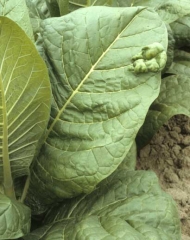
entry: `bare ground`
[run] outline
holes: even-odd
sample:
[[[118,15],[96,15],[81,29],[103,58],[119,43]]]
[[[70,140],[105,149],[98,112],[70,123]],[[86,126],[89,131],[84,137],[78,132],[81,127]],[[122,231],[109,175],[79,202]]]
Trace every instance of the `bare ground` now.
[[[171,118],[169,122],[162,127],[159,131],[153,138],[150,143],[146,146],[140,151],[139,156],[137,163],[137,169],[152,170],[156,173],[160,181],[161,186],[167,193],[171,194],[174,199],[177,203],[179,211],[181,221],[182,231],[182,240],[190,240],[190,118],[182,115],[178,115],[172,118]]]

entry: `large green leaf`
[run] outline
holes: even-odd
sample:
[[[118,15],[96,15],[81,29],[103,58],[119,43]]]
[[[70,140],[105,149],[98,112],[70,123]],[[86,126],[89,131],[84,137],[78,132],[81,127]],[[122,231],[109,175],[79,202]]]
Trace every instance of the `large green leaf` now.
[[[167,32],[164,24],[154,11],[142,7],[134,8],[122,8],[90,7],[72,13],[60,18],[47,19],[43,21],[42,34],[44,48],[52,68],[50,72],[52,86],[53,100],[51,115],[45,142],[32,170],[31,193],[32,198],[36,194],[43,199],[43,203],[49,203],[55,199],[71,197],[92,191],[97,184],[113,172],[121,162],[129,150],[139,129],[143,122],[147,111],[152,101],[158,96],[160,84],[160,71],[155,72],[137,73],[128,70],[132,57],[140,52],[142,47],[142,38],[144,46],[156,42],[160,42],[166,50],[167,44]]]
[[[115,240],[119,239],[124,240],[172,240],[180,240],[180,223],[177,209],[174,202],[170,196],[161,191],[157,178],[153,172],[145,171],[129,171],[125,170],[118,170],[100,184],[95,191],[88,195],[82,197],[66,201],[60,208],[54,207],[49,211],[46,221],[51,223],[37,230],[26,236],[25,240],[48,240],[52,239],[61,240],[82,240],[86,239],[97,240]]]
[[[28,11],[25,0],[0,0],[0,15],[5,16],[11,19],[19,25],[25,32],[29,37],[32,41],[33,39],[33,33],[31,25]]]
[[[7,239],[17,239],[29,233],[30,231],[30,220],[31,218],[30,213],[30,209],[24,205],[23,204],[11,199],[0,193],[0,239],[4,240]]]
[[[0,17],[0,140],[0,181],[3,182],[3,165],[5,161],[9,162],[10,160],[13,178],[24,175],[29,174],[29,167],[39,145],[39,141],[45,131],[49,117],[50,105],[50,86],[47,69],[43,61],[37,52],[34,45],[19,26],[11,20],[5,17]]]
[[[137,144],[140,149],[147,144],[162,125],[168,121],[171,117],[177,114],[184,114],[190,117],[190,107],[189,103],[190,97],[190,54],[186,52],[182,51],[176,51],[173,63],[171,67],[168,71],[171,73],[175,74],[162,79],[160,95],[158,97],[151,106],[146,117],[145,122],[141,128],[137,136]]]

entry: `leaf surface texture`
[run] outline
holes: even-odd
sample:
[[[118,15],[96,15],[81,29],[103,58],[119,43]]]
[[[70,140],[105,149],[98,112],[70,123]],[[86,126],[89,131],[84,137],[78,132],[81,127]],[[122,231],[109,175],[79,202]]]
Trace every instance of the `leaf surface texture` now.
[[[93,190],[96,185],[115,170],[130,149],[137,132],[143,122],[147,111],[151,103],[158,96],[160,84],[160,72],[153,73],[149,72],[136,75],[128,70],[132,57],[141,51],[142,45],[142,39],[145,46],[158,41],[166,50],[167,44],[166,27],[154,11],[142,7],[134,8],[123,8],[89,7],[59,18],[47,19],[43,21],[42,30],[43,47],[48,56],[53,97],[51,116],[44,145],[32,171],[31,189],[36,189],[37,185],[42,187],[38,194],[47,203],[63,197],[72,197],[82,193],[87,193]]]
[[[15,200],[12,200],[0,193],[0,239],[4,240],[7,239],[17,239],[29,233],[30,229],[30,224],[31,218],[30,213],[30,209],[24,205],[20,203]]]
[[[25,0],[0,0],[0,15],[5,16],[11,19],[17,23],[25,32],[32,41],[33,39],[33,33],[28,11]]]
[[[30,164],[36,153],[37,148],[40,144],[39,140],[42,136],[46,128],[49,117],[50,105],[50,84],[46,67],[33,44],[20,27],[11,20],[5,17],[0,17],[0,181],[3,181],[3,157],[6,155],[11,164],[12,176],[14,178],[25,175],[28,175]],[[7,148],[3,147],[6,142]]]
[[[180,223],[178,216],[177,209],[174,202],[170,196],[166,194],[160,189],[157,178],[153,172],[137,171],[128,171],[124,169],[116,171],[99,185],[95,191],[90,194],[75,199],[69,200],[64,202],[61,207],[52,207],[47,217],[47,222],[53,222],[33,232],[24,239],[30,240],[48,240],[52,239],[61,240],[110,240],[127,240],[150,240],[154,239],[159,240],[180,240]]]

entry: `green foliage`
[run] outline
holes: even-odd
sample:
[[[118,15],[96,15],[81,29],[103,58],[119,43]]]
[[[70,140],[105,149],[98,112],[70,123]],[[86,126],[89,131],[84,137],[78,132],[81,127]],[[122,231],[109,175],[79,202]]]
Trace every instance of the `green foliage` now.
[[[0,16],[5,16],[11,19],[17,23],[25,32],[32,41],[33,39],[33,33],[31,25],[30,20],[28,13],[28,11],[25,0],[0,0]]]
[[[189,47],[190,45],[190,14],[189,14],[185,16],[181,18],[180,18],[174,22],[170,24],[171,26],[172,32],[173,30],[173,35],[175,39],[176,44],[175,44],[177,48],[184,47],[184,46]]]
[[[43,203],[50,203],[60,198],[73,197],[81,193],[87,193],[93,190],[98,183],[113,172],[121,162],[131,146],[139,129],[142,124],[149,106],[159,93],[160,81],[160,72],[158,68],[155,74],[148,72],[138,76],[138,82],[135,74],[128,71],[128,66],[131,61],[131,55],[136,55],[139,51],[141,43],[140,38],[146,39],[143,44],[148,45],[152,42],[162,42],[162,54],[166,48],[166,29],[160,19],[156,20],[155,13],[145,8],[111,8],[91,7],[70,14],[60,18],[48,19],[43,22],[41,34],[45,51],[51,60],[50,65],[55,69],[51,73],[51,78],[53,98],[51,117],[46,135],[46,140],[31,172],[31,196],[37,195],[43,199]],[[136,45],[129,51],[131,44],[131,38],[135,33]],[[152,35],[154,29],[160,32],[162,37]],[[138,19],[142,19],[140,29],[134,28],[138,23]],[[146,24],[152,19],[148,29]],[[35,189],[37,184],[39,192]],[[96,17],[92,18],[93,13]]]
[[[35,40],[37,40],[39,31],[40,31],[40,25],[42,20],[47,18],[50,17],[50,13],[49,12],[45,1],[37,0],[26,0],[26,4],[28,8],[28,11],[32,27]]]
[[[109,239],[113,240],[120,239],[124,240],[127,239],[145,240],[158,239],[167,239],[180,240],[180,223],[178,219],[178,214],[175,205],[170,196],[165,194],[159,187],[157,177],[152,172],[138,171],[128,171],[124,169],[116,171],[99,185],[95,191],[88,195],[71,200],[65,201],[59,208],[53,207],[46,216],[46,220],[49,224],[43,228],[35,231],[24,238],[27,240],[42,240],[54,239],[58,240],[65,239],[74,239],[78,240],[87,239]]]
[[[137,153],[137,148],[135,140],[131,147],[129,151],[121,163],[118,167],[118,169],[124,169],[131,170],[135,170],[136,165]]]
[[[48,77],[48,73],[44,63],[37,52],[34,45],[21,28],[14,22],[8,18],[0,16],[0,21],[0,182],[2,183],[5,195],[0,195],[0,207],[1,211],[0,216],[0,239],[8,239],[17,238],[27,233],[30,228],[30,209],[18,202],[16,202],[13,184],[14,179],[25,175],[29,175],[29,169],[31,162],[41,145],[42,138],[46,129],[48,118],[49,120],[50,100],[50,85]],[[11,201],[7,196],[12,197]]]
[[[117,2],[118,6],[125,6],[127,7],[132,6],[145,6],[149,7],[154,8],[156,12],[157,12],[164,22],[169,23],[171,23],[180,18],[190,13],[190,8],[189,1],[187,0],[142,0],[135,0],[125,1],[127,3],[124,3],[124,1],[125,0],[113,0],[113,2]],[[127,4],[127,6],[125,5],[124,4]]]
[[[7,239],[17,239],[20,237],[29,233],[30,229],[31,216],[29,208],[23,204],[15,200],[11,199],[4,195],[0,193],[0,224],[1,222],[0,229],[0,239],[4,240]]]
[[[0,17],[1,38],[0,39],[0,67],[1,71],[0,80],[1,99],[0,103],[1,123],[1,148],[0,163],[0,180],[3,181],[3,159],[5,155],[7,155],[11,165],[12,177],[14,178],[29,174],[29,167],[34,156],[37,148],[39,148],[39,141],[46,128],[47,122],[49,118],[50,100],[50,85],[48,79],[48,74],[44,63],[38,54],[33,44],[22,30],[12,21],[5,17]],[[7,149],[3,146],[7,141]]]
[[[146,117],[145,122],[139,132],[136,140],[139,148],[141,148],[146,145],[163,124],[167,122],[172,116],[179,114],[184,114],[190,117],[190,104],[189,106],[190,93],[189,88],[190,90],[190,53],[179,51],[175,51],[174,59],[172,64],[168,71],[171,75],[166,77],[162,79],[161,87],[159,96],[153,103],[150,108]]]
[[[171,117],[176,114],[190,115],[189,103],[190,53],[186,51],[189,44],[189,19],[190,9],[188,0],[159,1],[131,0],[25,0],[10,1],[2,0],[0,4],[0,178],[0,239],[18,239],[23,236],[27,240],[42,240],[123,239],[150,240],[154,239],[169,240],[180,240],[180,221],[174,201],[160,189],[155,173],[135,170],[137,147],[140,148],[150,141],[155,132]],[[44,214],[39,216],[42,227],[30,233],[30,210],[35,215]],[[35,39],[35,47],[30,39]]]

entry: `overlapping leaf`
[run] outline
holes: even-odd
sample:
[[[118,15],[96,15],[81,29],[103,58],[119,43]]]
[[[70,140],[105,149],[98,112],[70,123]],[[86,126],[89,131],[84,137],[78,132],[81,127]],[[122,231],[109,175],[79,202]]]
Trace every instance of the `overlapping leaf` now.
[[[135,140],[131,147],[129,151],[122,162],[121,163],[118,167],[118,169],[134,170],[135,170],[137,157],[137,148]]]
[[[49,117],[50,103],[50,85],[47,70],[45,65],[32,43],[21,28],[11,20],[5,17],[0,17],[0,91],[1,100],[0,103],[0,112],[1,116],[0,121],[1,130],[0,135],[0,181],[3,181],[3,159],[6,155],[8,161],[10,161],[13,178],[24,175],[29,174],[29,167],[31,162],[34,157],[36,150],[40,145],[39,141],[46,128]]]
[[[93,6],[111,6],[112,4],[112,0],[70,0],[69,3],[69,11],[71,12],[76,10],[80,8],[88,7]]]
[[[173,32],[173,35],[176,41],[176,47],[181,48],[179,47],[187,46],[185,47],[190,46],[190,14],[187,15],[181,18],[170,24],[171,27]]]
[[[165,240],[180,240],[180,222],[175,204],[170,196],[161,191],[159,187],[157,178],[154,173],[142,171],[129,171],[125,170],[118,170],[107,179],[102,182],[93,193],[79,198],[67,201],[59,208],[55,207],[51,209],[47,217],[48,222],[53,222],[46,226],[33,232],[24,239],[30,240],[47,240],[51,239],[62,240],[68,240],[72,239],[79,240],[89,239],[98,240],[114,240],[118,239],[125,240],[150,240],[154,239]]]
[[[134,8],[121,8],[89,7],[67,15],[63,17],[44,20],[42,27],[42,36],[44,43],[44,48],[52,68],[50,72],[53,96],[53,102],[50,121],[44,145],[32,171],[31,189],[33,188],[31,195],[42,197],[44,203],[50,203],[56,199],[75,196],[81,193],[91,192],[97,184],[113,172],[121,162],[129,150],[139,129],[143,122],[147,111],[151,103],[158,96],[160,84],[160,71],[136,74],[128,70],[132,57],[141,51],[142,45],[142,39],[145,46],[155,42],[160,42],[166,50],[167,44],[166,27],[154,11],[142,7]],[[35,192],[38,185],[39,192]]]
[[[92,6],[116,6],[116,3],[112,4],[113,1],[111,0],[46,0],[46,2],[47,4],[52,17],[55,16],[62,16],[67,14],[78,9],[87,7]]]
[[[125,7],[144,6],[154,8],[158,13],[164,22],[168,23],[171,23],[180,18],[181,18],[190,13],[190,9],[188,0],[169,0],[171,1],[160,0],[156,1],[152,0],[146,1],[148,0],[46,0],[49,9],[52,17],[63,15],[81,8],[83,8],[91,6],[102,6],[121,7]]]
[[[25,0],[8,0],[10,1],[4,0],[0,0],[0,14],[1,16],[5,16],[11,19],[17,23],[25,32],[29,37],[32,41],[33,39],[33,33],[31,25],[28,11]]]
[[[30,19],[32,26],[33,32],[36,39],[37,37],[37,32],[38,34],[40,30],[40,26],[41,20],[45,19],[51,16],[47,8],[46,2],[45,1],[37,0],[26,0],[26,5],[27,5],[30,18]]]
[[[29,233],[30,229],[31,216],[30,215],[30,209],[22,204],[16,201],[17,200],[12,200],[0,193],[0,239],[4,240],[7,239],[17,239]]]
[[[168,68],[169,69],[173,62],[175,47],[175,40],[173,34],[173,33],[169,24],[166,24],[167,29],[168,33],[168,41],[167,56],[167,62],[163,71],[162,70],[162,74],[166,72],[167,72]]]
[[[190,8],[189,1],[187,0],[166,0],[168,1],[162,0],[156,0],[158,1],[152,0],[113,0],[113,6],[125,7],[136,6],[146,6],[154,8],[158,13],[164,22],[169,23],[173,22],[178,19],[190,13]]]
[[[162,125],[168,121],[171,117],[177,114],[184,114],[190,117],[190,107],[189,103],[190,95],[190,54],[186,52],[182,51],[176,51],[174,61],[171,67],[167,72],[174,74],[163,79],[161,85],[161,90],[159,96],[151,106],[144,123],[138,134],[137,139],[137,144],[140,149],[147,144]]]

